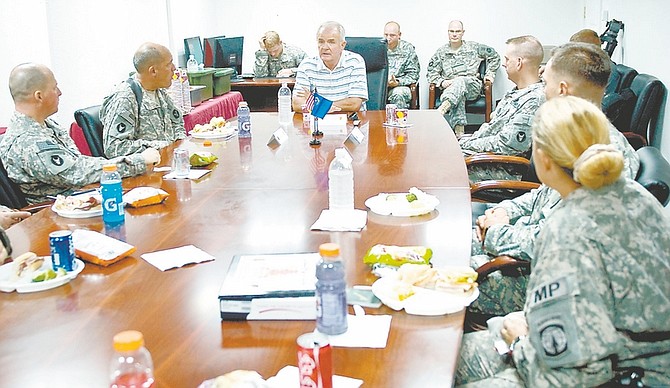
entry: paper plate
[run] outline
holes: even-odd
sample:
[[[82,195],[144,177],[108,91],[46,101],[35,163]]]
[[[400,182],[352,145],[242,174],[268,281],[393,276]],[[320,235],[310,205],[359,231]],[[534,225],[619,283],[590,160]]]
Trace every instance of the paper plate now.
[[[429,213],[435,209],[440,201],[434,196],[421,192],[421,194],[417,195],[417,199],[411,202],[406,201],[406,196],[410,193],[381,193],[376,196],[369,198],[365,201],[365,205],[375,213],[382,215],[388,215],[400,217],[418,216]]]
[[[459,312],[476,300],[479,295],[479,290],[476,288],[472,294],[465,296],[459,296],[452,294],[419,287],[411,286],[415,294],[401,301],[395,289],[401,281],[395,278],[387,276],[379,279],[373,283],[372,288],[373,293],[386,305],[391,308],[398,311],[404,309],[407,314],[432,316],[449,314]]]
[[[54,203],[51,208],[54,212],[63,217],[70,218],[88,218],[92,217],[101,216],[103,212],[102,206],[98,206],[94,209],[88,210],[80,210],[58,209]],[[94,197],[100,202],[102,202],[102,195],[98,192],[92,192],[90,193],[85,193],[77,195],[71,197],[78,197],[83,196],[86,200],[89,197]]]
[[[228,125],[219,130],[204,132],[191,132],[190,134],[193,138],[200,139],[216,139],[231,138],[238,132],[232,127]]]
[[[69,282],[76,277],[83,270],[85,266],[84,262],[79,259],[75,259],[73,271],[68,272],[66,275],[42,282],[33,282],[28,278],[21,278],[17,279],[14,277],[13,262],[0,266],[0,291],[5,292],[12,292],[16,290],[19,293],[25,293],[41,291],[58,287]],[[44,264],[39,270],[45,270],[52,267],[51,257],[45,256]]]

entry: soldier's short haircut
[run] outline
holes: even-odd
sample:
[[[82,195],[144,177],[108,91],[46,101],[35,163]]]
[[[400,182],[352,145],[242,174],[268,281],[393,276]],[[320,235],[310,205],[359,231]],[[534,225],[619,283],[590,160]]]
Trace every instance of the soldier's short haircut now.
[[[273,31],[269,31],[264,34],[262,40],[266,49],[268,49],[272,48],[281,43],[281,40],[277,32]]]
[[[553,70],[560,74],[567,75],[586,82],[598,87],[604,88],[607,84],[611,71],[611,63],[610,59],[602,49],[591,44],[583,43],[568,43],[558,47],[553,50],[551,60],[551,66]]]
[[[506,44],[515,46],[514,49],[517,55],[527,60],[534,66],[539,67],[542,62],[544,55],[544,51],[542,45],[538,39],[530,35],[526,35],[507,39]]]
[[[345,30],[343,26],[339,23],[334,21],[327,21],[320,26],[317,31],[317,36],[322,33],[322,31],[331,29],[335,29],[338,33],[339,37],[339,42],[344,41],[345,37]]]
[[[400,26],[398,22],[392,21],[390,21],[385,24],[385,27],[389,25],[395,25],[400,33]]]
[[[137,72],[143,72],[147,70],[150,66],[154,65],[159,62],[162,58],[163,53],[160,46],[156,44],[150,43],[144,43],[135,53],[133,59],[133,64]]]
[[[598,35],[594,30],[588,29],[582,29],[571,36],[569,40],[571,42],[579,42],[592,44],[601,47],[601,41]]]
[[[46,85],[47,81],[50,80],[50,71],[43,65],[32,63],[24,63],[17,66],[10,72],[9,83],[10,94],[15,102],[21,102],[29,100],[35,91],[39,90]]]

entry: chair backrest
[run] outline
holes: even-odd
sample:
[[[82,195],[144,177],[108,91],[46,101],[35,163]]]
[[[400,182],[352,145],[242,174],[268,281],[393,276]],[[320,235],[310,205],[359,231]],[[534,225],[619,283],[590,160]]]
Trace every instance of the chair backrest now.
[[[656,197],[663,206],[666,206],[670,200],[670,163],[666,160],[658,149],[650,146],[645,146],[636,151],[640,159],[640,167],[637,174],[636,181],[646,188],[650,193]]]
[[[630,122],[630,131],[642,136],[647,140],[647,144],[653,144],[655,127],[666,92],[664,84],[657,78],[651,75],[645,74],[638,74],[634,79],[630,87],[635,94],[637,99]]]
[[[388,75],[387,40],[380,37],[346,37],[346,49],[359,54],[364,58],[366,66],[366,70],[368,89],[368,100],[366,104],[368,110],[380,110],[384,109],[387,101]]]
[[[77,123],[82,129],[82,131],[91,151],[92,156],[104,157],[103,138],[103,126],[99,116],[100,112],[100,105],[97,105],[75,111],[74,116]]]
[[[1,204],[13,209],[19,209],[28,205],[24,195],[16,183],[9,179],[7,172],[1,161],[0,162],[0,204]]]
[[[605,95],[607,95],[620,92],[624,89],[629,87],[636,75],[638,74],[636,70],[632,68],[622,64],[618,64],[612,63],[611,74],[606,87],[605,91]]]

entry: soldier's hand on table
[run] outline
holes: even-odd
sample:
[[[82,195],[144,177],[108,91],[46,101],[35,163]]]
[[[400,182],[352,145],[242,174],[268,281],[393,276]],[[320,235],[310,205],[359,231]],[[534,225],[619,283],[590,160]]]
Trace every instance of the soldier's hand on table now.
[[[277,73],[277,77],[290,77],[294,74],[293,73],[292,69],[282,69]]]
[[[503,327],[501,330],[501,336],[508,345],[512,343],[517,337],[528,334],[528,327],[527,322],[524,316],[515,314],[511,316],[508,315],[503,322]]]
[[[0,227],[6,229],[15,224],[30,216],[31,213],[24,211],[0,211]]]
[[[160,155],[160,154],[156,149],[152,148],[148,148],[141,153],[142,157],[144,158],[145,164],[153,166],[154,165],[159,164],[161,160]]]

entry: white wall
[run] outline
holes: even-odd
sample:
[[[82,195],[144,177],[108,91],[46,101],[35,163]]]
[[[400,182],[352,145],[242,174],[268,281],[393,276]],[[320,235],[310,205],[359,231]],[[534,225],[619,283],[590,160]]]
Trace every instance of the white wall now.
[[[218,35],[245,36],[244,71],[251,72],[258,38],[267,30],[273,29],[279,32],[285,42],[299,46],[310,54],[316,54],[315,33],[318,25],[327,20],[337,20],[343,24],[349,36],[381,36],[385,21],[394,20],[400,23],[404,38],[415,45],[422,65],[421,88],[421,106],[427,107],[426,67],[433,52],[447,40],[447,22],[452,19],[462,19],[465,25],[465,38],[489,44],[502,54],[506,38],[526,34],[535,35],[545,45],[555,45],[565,42],[573,32],[586,27],[604,32],[603,11],[608,11],[608,17],[625,21],[625,31],[614,59],[659,78],[670,87],[670,58],[657,48],[667,46],[669,35],[664,25],[670,3],[659,0],[571,0],[548,2],[529,0],[475,0],[467,2],[451,0],[429,3],[394,0],[380,1],[340,0],[337,5],[321,0],[288,0],[277,2],[262,0],[233,1],[215,0],[0,0],[0,52],[3,56],[0,68],[0,126],[6,126],[14,106],[5,85],[10,70],[18,63],[32,61],[44,63],[53,69],[63,93],[59,112],[55,118],[66,127],[73,119],[74,109],[99,104],[113,85],[124,79],[132,68],[132,54],[143,41],[154,41],[169,46],[178,65],[183,54],[183,38],[198,35],[202,37]],[[501,68],[494,89],[495,97],[500,98],[511,86]],[[664,155],[670,159],[670,130],[659,139]]]

